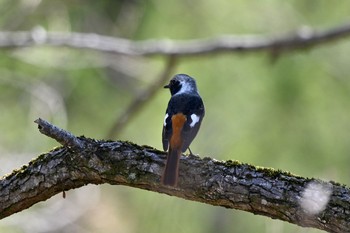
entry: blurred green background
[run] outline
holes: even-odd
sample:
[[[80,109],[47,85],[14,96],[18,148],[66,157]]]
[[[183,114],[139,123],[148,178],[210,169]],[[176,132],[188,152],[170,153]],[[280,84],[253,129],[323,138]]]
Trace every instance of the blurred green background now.
[[[199,134],[191,147],[195,153],[221,160],[230,159],[288,171],[306,177],[315,177],[349,184],[350,142],[350,64],[350,38],[306,50],[284,53],[273,61],[268,51],[244,54],[229,54],[179,59],[174,73],[186,73],[195,77],[207,111]],[[136,95],[153,83],[162,71],[166,60],[160,56],[146,58],[121,56],[92,51],[42,46],[0,50],[0,176],[8,173],[45,151],[59,144],[40,134],[33,122],[36,118],[41,117],[78,135],[104,140],[114,122]],[[0,26],[2,31],[27,31],[39,26],[49,31],[95,33],[138,40],[157,38],[182,39],[205,38],[225,34],[285,35],[305,25],[321,30],[350,21],[350,2],[318,0],[302,1],[231,1],[227,0],[207,1],[173,1],[151,0],[140,1],[24,0],[1,0],[0,5]],[[313,233],[322,231],[301,227],[240,211],[215,207],[142,190],[108,185],[90,186],[68,191],[66,200],[60,195],[0,221],[0,232],[18,233],[31,232],[177,232],[245,232],[307,232]],[[161,130],[165,109],[170,96],[167,90],[159,89],[158,93],[125,127],[116,139],[127,140],[161,149]]]

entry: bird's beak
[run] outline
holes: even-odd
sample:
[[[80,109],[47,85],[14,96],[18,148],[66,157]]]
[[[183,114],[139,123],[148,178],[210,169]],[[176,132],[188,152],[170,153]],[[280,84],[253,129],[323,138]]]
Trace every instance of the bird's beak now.
[[[169,88],[169,84],[167,85],[165,85],[164,88]]]

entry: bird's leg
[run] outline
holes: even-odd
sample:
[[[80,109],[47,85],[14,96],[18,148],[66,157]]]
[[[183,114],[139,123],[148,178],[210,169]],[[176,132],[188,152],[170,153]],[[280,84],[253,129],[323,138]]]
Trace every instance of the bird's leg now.
[[[191,149],[188,147],[188,149],[190,153],[188,156],[189,157],[196,157],[197,159],[198,156],[192,153]]]

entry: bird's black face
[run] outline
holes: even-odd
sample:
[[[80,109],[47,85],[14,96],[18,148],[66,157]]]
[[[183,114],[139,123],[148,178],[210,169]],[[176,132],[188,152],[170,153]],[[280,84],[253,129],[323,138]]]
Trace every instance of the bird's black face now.
[[[173,95],[180,91],[180,90],[182,86],[181,82],[180,81],[176,79],[172,79],[168,85],[164,86],[164,88],[169,88],[171,93],[171,95]]]

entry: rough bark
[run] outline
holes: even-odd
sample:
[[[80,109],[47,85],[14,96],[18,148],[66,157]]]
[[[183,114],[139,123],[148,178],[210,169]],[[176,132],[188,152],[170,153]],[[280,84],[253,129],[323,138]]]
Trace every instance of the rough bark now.
[[[181,158],[179,183],[177,188],[165,187],[160,184],[160,178],[165,162],[166,153],[146,146],[139,146],[129,142],[115,141],[100,141],[83,137],[76,137],[68,132],[57,128],[46,122],[39,119],[37,123],[41,132],[61,142],[63,146],[41,155],[22,168],[0,179],[0,219],[4,218],[49,198],[58,193],[90,184],[97,184],[108,183],[114,185],[124,185],[166,194],[186,199],[223,207],[237,209],[289,222],[300,226],[316,228],[331,232],[350,232],[350,190],[344,186],[333,182],[328,182],[296,176],[292,174],[267,168],[259,168],[254,166],[233,161],[224,162],[209,158],[201,158],[193,156]],[[325,186],[329,191],[329,201],[324,210],[311,214],[300,205],[305,189],[311,184]]]

